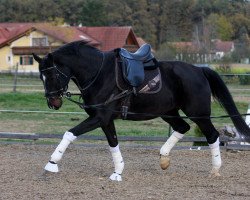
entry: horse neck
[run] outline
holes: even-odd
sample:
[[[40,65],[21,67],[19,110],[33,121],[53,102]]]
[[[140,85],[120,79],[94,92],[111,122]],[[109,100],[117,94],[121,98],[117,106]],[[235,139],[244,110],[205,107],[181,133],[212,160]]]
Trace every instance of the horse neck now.
[[[103,66],[104,65],[105,53],[104,53],[97,51],[88,51],[84,52],[79,60],[79,57],[77,58],[78,62],[74,64],[71,64],[72,68],[72,73],[73,77],[75,77],[77,81],[75,81],[80,89],[84,89],[86,87],[94,80],[96,76],[100,76],[98,74]]]

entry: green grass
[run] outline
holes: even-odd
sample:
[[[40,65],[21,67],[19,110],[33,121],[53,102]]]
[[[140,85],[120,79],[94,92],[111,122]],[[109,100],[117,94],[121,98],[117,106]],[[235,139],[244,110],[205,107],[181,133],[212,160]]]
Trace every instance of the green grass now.
[[[44,133],[48,133],[63,134],[67,130],[75,126],[87,117],[86,113],[76,105],[64,99],[64,103],[61,109],[57,111],[50,110],[47,106],[46,100],[43,96],[43,93],[0,93],[0,109],[11,110],[31,110],[46,111],[51,112],[50,114],[42,113],[12,113],[0,112],[0,131],[17,132]],[[131,136],[168,136],[168,132],[169,126],[159,118],[153,120],[136,122],[135,121],[117,120],[115,123],[118,135]],[[227,115],[219,105],[218,103],[212,103],[212,115],[216,116]],[[214,125],[218,128],[228,124],[232,124],[231,119],[227,118],[225,119],[213,119]],[[245,103],[237,103],[237,106],[241,113],[245,113],[249,104]],[[193,128],[189,131],[189,135],[194,135],[194,131],[195,125],[189,120],[187,120]],[[95,135],[103,134],[99,128],[87,134],[97,134]],[[82,112],[82,114],[58,114],[58,112]]]
[[[241,74],[250,73],[250,69],[246,68],[232,68],[230,71],[230,73],[235,74]]]
[[[12,113],[0,112],[0,120],[2,124],[9,124],[9,126],[2,131],[12,131],[16,130],[16,126],[18,126],[20,132],[24,132],[25,130],[29,130],[29,132],[38,133],[63,133],[67,130],[73,127],[82,121],[87,118],[87,114],[76,105],[64,99],[64,103],[62,107],[59,111],[55,111],[48,109],[46,101],[42,93],[33,93],[35,94],[27,93],[0,93],[0,110],[13,110],[46,111],[51,112],[50,114],[46,113]],[[149,135],[162,134],[166,135],[166,131],[168,130],[168,125],[158,119],[150,121],[144,122],[134,122],[121,120],[117,120],[116,126],[119,131],[119,135]],[[82,112],[82,114],[58,114],[61,112]],[[101,129],[96,130],[91,132],[93,134],[102,134]],[[164,125],[160,125],[160,123],[164,123]]]

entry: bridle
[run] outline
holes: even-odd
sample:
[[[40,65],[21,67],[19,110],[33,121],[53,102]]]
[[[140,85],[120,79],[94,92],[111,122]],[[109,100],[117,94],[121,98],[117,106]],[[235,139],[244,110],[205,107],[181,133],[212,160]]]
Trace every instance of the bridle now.
[[[41,74],[46,71],[55,70],[56,70],[56,77],[58,80],[60,84],[60,89],[48,92],[45,86],[44,85],[45,93],[45,97],[48,98],[53,98],[54,94],[58,94],[59,97],[68,96],[66,95],[67,93],[68,85],[64,86],[62,86],[61,79],[59,78],[60,74],[64,77],[69,80],[71,78],[75,78],[73,79],[77,81],[76,82],[80,91],[83,92],[85,91],[93,85],[96,81],[99,76],[102,69],[104,65],[105,55],[102,51],[102,60],[98,71],[97,72],[94,77],[90,78],[90,80],[86,81],[87,85],[82,88],[79,83],[76,77],[68,77],[66,74],[59,70],[55,64],[51,67],[44,69],[40,70]],[[81,94],[76,94],[79,95]]]
[[[64,76],[67,80],[69,78],[68,76],[58,69],[56,65],[53,66],[45,69],[40,70],[42,76],[43,74],[43,72],[52,70],[56,70],[57,74],[56,72],[56,79],[59,81],[60,85],[60,89],[51,91],[49,93],[48,90],[47,91],[46,87],[44,84],[45,93],[45,97],[48,98],[53,98],[55,94],[58,94],[59,97],[63,97],[63,94],[67,91],[68,87],[68,85],[62,86],[62,83],[60,77],[59,79],[60,74]]]

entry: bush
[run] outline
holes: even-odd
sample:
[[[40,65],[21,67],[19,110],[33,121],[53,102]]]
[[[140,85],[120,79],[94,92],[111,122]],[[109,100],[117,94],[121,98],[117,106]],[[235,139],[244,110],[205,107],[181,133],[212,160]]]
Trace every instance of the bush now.
[[[250,72],[245,73],[249,75],[240,75],[239,78],[240,85],[246,85],[250,84]]]

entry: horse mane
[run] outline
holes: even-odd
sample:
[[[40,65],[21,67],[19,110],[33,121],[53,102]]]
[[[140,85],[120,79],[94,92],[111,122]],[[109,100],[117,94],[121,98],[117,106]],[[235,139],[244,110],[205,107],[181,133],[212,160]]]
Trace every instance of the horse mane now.
[[[87,41],[79,40],[80,41],[76,41],[68,43],[60,47],[53,52],[53,54],[70,55],[76,55],[80,56],[80,49],[84,48],[85,49],[90,49],[94,50],[98,52],[100,52],[100,50],[90,45],[91,44]]]

